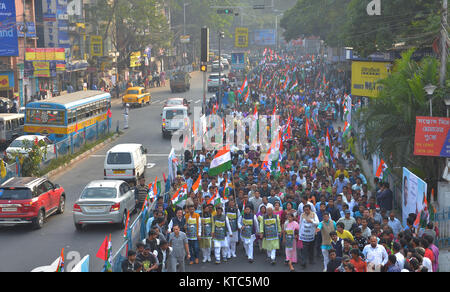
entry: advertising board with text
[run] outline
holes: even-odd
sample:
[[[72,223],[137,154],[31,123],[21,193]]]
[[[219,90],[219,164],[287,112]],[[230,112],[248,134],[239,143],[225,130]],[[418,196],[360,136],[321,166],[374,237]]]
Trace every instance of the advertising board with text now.
[[[15,0],[1,0],[0,3],[0,56],[19,56],[18,43],[18,36],[16,20],[16,15]]]
[[[416,126],[414,148],[414,155],[427,156],[450,157],[450,138],[449,134],[450,126],[450,118],[436,117],[416,117]]]
[[[248,28],[241,27],[237,27],[235,30],[235,47],[238,48],[247,48],[249,43],[249,33]]]
[[[352,61],[352,87],[351,94],[357,96],[373,97],[377,97],[381,87],[377,82],[378,81],[387,77],[390,71],[391,63],[387,62],[374,62]]]

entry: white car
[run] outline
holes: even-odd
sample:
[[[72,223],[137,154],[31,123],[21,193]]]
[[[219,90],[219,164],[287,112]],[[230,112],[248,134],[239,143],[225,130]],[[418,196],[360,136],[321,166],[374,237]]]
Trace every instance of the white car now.
[[[34,144],[36,140],[45,142],[46,146],[41,147],[43,148],[47,147],[47,159],[54,151],[54,146],[50,139],[45,136],[37,135],[25,135],[17,138],[12,142],[6,150],[6,154],[9,159],[13,158],[15,153],[20,153],[26,156],[31,150],[31,148]],[[24,147],[24,145],[29,145],[29,147]]]
[[[219,87],[219,74],[211,74],[209,76],[207,84],[208,92],[215,91],[217,91]],[[225,84],[227,84],[229,81],[225,74],[221,74],[221,81],[222,85]]]
[[[227,59],[226,58],[222,58],[222,61],[221,62],[224,68],[225,69],[229,69],[230,67],[230,65]]]
[[[219,71],[219,61],[214,61],[212,65],[212,72],[217,72]],[[222,62],[220,65],[221,70],[220,68],[220,70],[223,71],[224,69],[224,65]]]

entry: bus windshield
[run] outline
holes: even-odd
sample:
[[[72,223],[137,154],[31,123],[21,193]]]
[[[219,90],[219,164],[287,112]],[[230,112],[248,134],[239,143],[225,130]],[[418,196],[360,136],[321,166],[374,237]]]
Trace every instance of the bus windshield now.
[[[57,110],[48,110],[28,109],[27,112],[27,123],[34,124],[60,125],[64,125],[65,123],[65,111]]]

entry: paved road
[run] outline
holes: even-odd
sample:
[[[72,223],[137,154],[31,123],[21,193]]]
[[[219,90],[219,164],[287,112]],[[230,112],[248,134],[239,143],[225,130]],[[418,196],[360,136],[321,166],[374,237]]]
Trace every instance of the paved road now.
[[[91,271],[100,271],[103,263],[95,257],[98,249],[106,235],[112,234],[113,244],[113,251],[118,249],[123,241],[122,231],[115,227],[104,225],[88,226],[81,232],[77,232],[74,228],[71,209],[74,203],[78,198],[84,186],[92,180],[103,178],[103,164],[106,151],[114,145],[125,143],[142,143],[148,150],[148,162],[156,165],[146,171],[147,181],[154,180],[155,176],[162,178],[162,172],[168,173],[167,158],[171,148],[169,139],[163,140],[161,133],[161,119],[160,115],[163,102],[170,97],[184,97],[191,101],[191,106],[201,106],[202,95],[202,75],[196,71],[192,75],[192,84],[190,92],[171,94],[169,86],[152,90],[153,101],[151,105],[137,109],[132,109],[130,115],[130,128],[118,139],[108,146],[94,153],[88,158],[78,163],[62,174],[52,180],[64,187],[67,195],[67,209],[63,215],[56,215],[48,218],[43,229],[35,231],[26,226],[8,227],[0,227],[0,272],[13,271],[30,271],[37,267],[51,264],[59,255],[61,248],[65,248],[65,254],[71,251],[78,251],[82,257],[87,254],[91,255]],[[119,120],[121,129],[123,124],[122,108],[121,104],[114,102],[112,108],[114,130]],[[66,266],[70,261],[66,259]]]
[[[95,257],[96,253],[104,238],[111,233],[113,242],[113,253],[123,244],[123,231],[113,226],[103,225],[94,225],[88,226],[81,232],[77,232],[74,227],[71,210],[74,202],[78,199],[81,191],[88,182],[95,179],[102,179],[103,173],[103,163],[106,151],[114,145],[125,143],[142,143],[148,150],[148,162],[155,165],[151,168],[147,169],[146,176],[149,181],[157,176],[161,178],[163,172],[167,173],[167,157],[171,149],[170,140],[163,140],[160,129],[161,125],[160,116],[162,105],[168,97],[184,97],[191,101],[191,106],[201,106],[202,94],[202,76],[198,73],[193,73],[191,89],[188,93],[171,94],[168,86],[152,90],[153,101],[151,105],[143,108],[131,110],[130,119],[130,127],[120,138],[110,145],[94,153],[88,158],[76,164],[52,180],[65,188],[67,197],[67,208],[65,214],[49,217],[43,229],[35,231],[26,226],[10,227],[0,227],[0,272],[13,271],[30,271],[37,267],[51,264],[59,255],[61,248],[65,248],[65,255],[72,251],[79,252],[82,257],[89,253],[91,257],[90,271],[100,271],[104,262]],[[278,251],[277,264],[273,266],[265,260],[265,254],[255,251],[255,263],[249,264],[244,255],[242,245],[238,245],[238,258],[232,260],[226,264],[216,265],[211,263],[188,266],[186,271],[199,272],[234,272],[238,271],[247,272],[287,271],[288,267],[284,265],[284,251]],[[118,121],[123,125],[122,108],[120,103],[114,102],[112,108],[114,130]],[[322,271],[321,259],[317,258],[315,265],[308,267],[307,271]],[[66,258],[66,267],[69,267],[71,261]],[[300,267],[296,266],[297,270],[301,271]]]

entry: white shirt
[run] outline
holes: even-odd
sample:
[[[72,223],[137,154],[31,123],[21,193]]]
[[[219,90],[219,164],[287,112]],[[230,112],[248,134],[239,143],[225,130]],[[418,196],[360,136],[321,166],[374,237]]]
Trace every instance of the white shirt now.
[[[404,269],[404,265],[405,259],[403,255],[399,252],[395,254],[395,255],[397,259],[397,261],[396,265],[402,270]]]
[[[428,272],[433,272],[432,265],[432,263],[430,259],[426,257],[423,257],[423,263],[422,261],[423,266],[427,268],[428,270]]]
[[[369,244],[364,247],[363,252],[364,255],[367,263],[371,263],[377,265],[384,265],[387,263],[388,259],[388,255],[385,249],[382,245],[378,245],[374,248]]]
[[[303,213],[303,209],[304,205],[302,201],[299,205],[298,210],[298,214],[299,216]],[[311,211],[315,213],[316,213],[316,211],[315,207],[311,202],[307,202],[307,204],[311,207]]]

